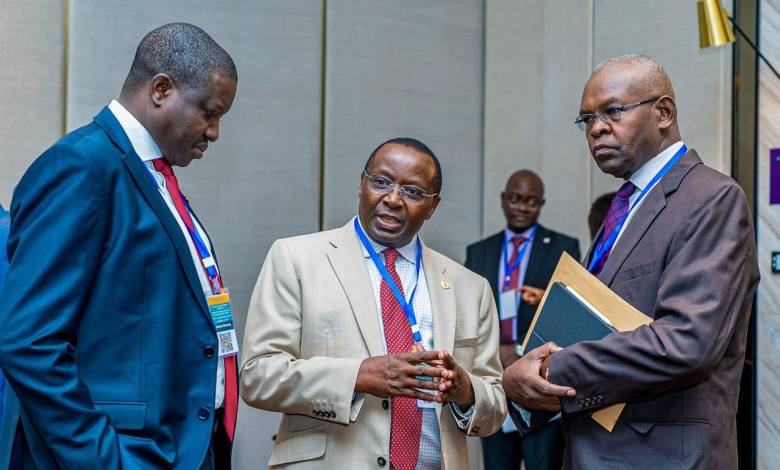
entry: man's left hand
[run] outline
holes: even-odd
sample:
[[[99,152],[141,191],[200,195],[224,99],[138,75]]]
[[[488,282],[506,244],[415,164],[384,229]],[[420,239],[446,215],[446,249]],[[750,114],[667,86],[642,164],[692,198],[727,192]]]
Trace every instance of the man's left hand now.
[[[444,351],[442,360],[443,366],[447,371],[448,381],[441,381],[438,394],[441,398],[441,402],[452,402],[458,405],[460,409],[464,411],[471,407],[475,402],[474,392],[469,374],[461,367],[447,351]]]

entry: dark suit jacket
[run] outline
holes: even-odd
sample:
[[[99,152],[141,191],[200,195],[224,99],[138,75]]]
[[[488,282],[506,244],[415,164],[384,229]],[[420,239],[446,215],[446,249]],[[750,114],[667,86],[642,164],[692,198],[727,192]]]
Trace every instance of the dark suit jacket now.
[[[197,469],[203,460],[211,438],[217,368],[216,335],[185,237],[113,114],[105,107],[92,123],[69,134],[45,152],[28,169],[15,190],[11,210],[12,221],[8,241],[10,262],[0,308],[0,365],[20,401],[22,421],[32,457],[40,468],[116,469],[165,468]]]
[[[523,284],[535,287],[546,288],[562,253],[566,252],[576,259],[580,260],[579,240],[548,229],[539,225],[533,241]],[[502,252],[502,245],[504,241],[504,230],[494,235],[468,246],[465,266],[476,273],[481,275],[489,281],[497,306],[499,290],[497,285]],[[518,313],[518,327],[519,337],[521,342],[529,326],[535,312],[536,308],[521,302]]]
[[[562,401],[564,410],[563,427],[567,440],[564,468],[658,468],[737,469],[736,425],[735,419],[748,325],[755,291],[759,278],[752,221],[742,189],[730,178],[703,165],[695,151],[689,151],[649,193],[618,242],[599,276],[601,282],[655,321],[632,332],[615,333],[600,341],[579,343],[550,356],[550,382],[574,387],[578,395]],[[628,403],[612,433],[605,431],[589,417],[598,408],[622,402]]]

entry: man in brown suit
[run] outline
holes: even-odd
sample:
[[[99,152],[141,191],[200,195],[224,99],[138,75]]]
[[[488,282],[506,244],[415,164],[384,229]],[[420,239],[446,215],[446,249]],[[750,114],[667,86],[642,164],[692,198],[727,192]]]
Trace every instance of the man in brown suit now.
[[[735,419],[748,325],[758,275],[752,219],[742,190],[733,180],[705,166],[694,150],[687,150],[680,137],[673,89],[664,68],[647,56],[625,56],[606,61],[595,69],[584,88],[577,125],[585,131],[590,150],[601,171],[625,180],[585,261],[588,268],[616,293],[655,320],[649,326],[561,349],[550,343],[529,352],[505,372],[503,383],[507,396],[516,404],[528,409],[554,411],[562,408],[564,433],[567,439],[564,468],[673,468],[732,469],[737,467],[736,426]],[[595,410],[618,403],[628,403],[611,434],[589,417]]]

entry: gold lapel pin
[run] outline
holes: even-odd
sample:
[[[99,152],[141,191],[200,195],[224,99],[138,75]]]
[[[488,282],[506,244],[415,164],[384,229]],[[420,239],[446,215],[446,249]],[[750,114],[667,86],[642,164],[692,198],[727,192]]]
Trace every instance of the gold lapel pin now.
[[[440,284],[442,288],[447,289],[449,289],[450,285],[449,284],[446,280],[442,280]]]

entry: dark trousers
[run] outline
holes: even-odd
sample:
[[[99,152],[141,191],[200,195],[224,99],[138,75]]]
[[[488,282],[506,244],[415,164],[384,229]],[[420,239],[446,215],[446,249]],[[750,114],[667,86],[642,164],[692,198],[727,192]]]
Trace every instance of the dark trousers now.
[[[564,439],[560,427],[560,420],[555,420],[536,431],[521,438],[517,432],[505,433],[499,430],[496,434],[482,439],[483,458],[485,470],[518,470],[524,459],[526,470],[561,470],[564,448]]]
[[[215,416],[214,426],[210,443],[205,459],[201,466],[201,470],[231,470],[232,444],[229,439],[223,423],[223,409],[221,408],[216,411]]]

